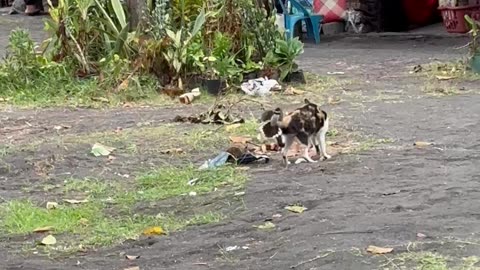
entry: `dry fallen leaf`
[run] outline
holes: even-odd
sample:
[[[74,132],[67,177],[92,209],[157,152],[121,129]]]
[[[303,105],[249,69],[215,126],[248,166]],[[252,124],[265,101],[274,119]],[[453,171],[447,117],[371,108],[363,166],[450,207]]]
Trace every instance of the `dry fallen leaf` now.
[[[82,200],[68,199],[64,199],[65,202],[72,204],[77,204],[86,203],[89,201],[86,199]]]
[[[91,100],[96,101],[107,103],[110,101],[106,98],[102,97],[92,97]]]
[[[307,208],[301,205],[293,205],[285,207],[286,210],[296,213],[303,213],[306,209],[307,211]]]
[[[273,229],[277,226],[273,223],[268,221],[269,222],[265,222],[264,224],[257,226],[256,227],[260,229],[265,230]]]
[[[151,227],[144,230],[143,233],[143,234],[148,236],[151,235],[161,235],[165,234],[165,233],[161,227],[157,226],[153,227]]]
[[[305,93],[307,91],[297,89],[293,87],[289,86],[285,91],[284,94],[289,95],[301,95]]]
[[[55,209],[58,207],[58,203],[54,202],[47,202],[46,207],[46,208],[50,210]]]
[[[127,255],[125,256],[127,260],[135,260],[140,258],[140,255]]]
[[[78,221],[79,223],[80,224],[84,226],[87,226],[89,222],[88,219],[84,218],[82,218]]]
[[[424,147],[433,145],[435,143],[429,142],[418,141],[414,143],[414,146],[420,147]]]
[[[42,239],[41,244],[46,245],[53,245],[57,243],[55,242],[57,242],[55,237],[51,235],[50,235],[46,236],[46,237]]]
[[[248,137],[240,136],[230,136],[229,139],[230,139],[232,143],[247,144],[247,143],[252,141],[252,138]]]
[[[367,252],[369,252],[373,254],[384,254],[391,253],[393,250],[393,248],[389,248],[381,247],[371,245],[367,248]]]
[[[42,233],[46,232],[51,231],[55,228],[52,226],[46,226],[44,227],[40,227],[33,230],[34,233]]]

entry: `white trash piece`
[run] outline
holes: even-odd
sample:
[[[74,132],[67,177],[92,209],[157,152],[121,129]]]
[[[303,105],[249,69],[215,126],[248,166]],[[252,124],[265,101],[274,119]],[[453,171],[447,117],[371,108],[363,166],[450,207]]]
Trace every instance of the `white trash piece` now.
[[[265,78],[256,78],[258,79],[249,80],[246,82],[241,84],[241,89],[248,95],[255,96],[262,96],[269,95],[270,91],[281,90],[281,86],[278,82],[277,80]]]

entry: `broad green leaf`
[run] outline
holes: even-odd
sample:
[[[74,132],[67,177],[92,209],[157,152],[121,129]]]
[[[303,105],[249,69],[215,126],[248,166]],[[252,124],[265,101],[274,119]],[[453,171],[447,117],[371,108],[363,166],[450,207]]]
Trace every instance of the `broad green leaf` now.
[[[191,34],[192,37],[196,36],[197,34],[200,30],[205,22],[206,18],[205,15],[205,11],[202,7],[202,9],[196,19]]]
[[[123,7],[120,1],[121,0],[111,0],[112,7],[116,15],[117,20],[121,23],[120,24],[121,28],[125,28],[127,25],[125,13],[123,9]]]
[[[112,52],[114,53],[118,53],[123,49],[126,42],[128,36],[128,32],[129,28],[128,25],[125,25],[125,26],[121,31],[118,37],[117,38],[114,51]]]
[[[120,31],[117,27],[113,21],[110,17],[107,11],[106,11],[98,0],[95,0],[96,3],[101,12],[108,22],[108,26],[112,32],[113,31],[116,35],[119,35]]]

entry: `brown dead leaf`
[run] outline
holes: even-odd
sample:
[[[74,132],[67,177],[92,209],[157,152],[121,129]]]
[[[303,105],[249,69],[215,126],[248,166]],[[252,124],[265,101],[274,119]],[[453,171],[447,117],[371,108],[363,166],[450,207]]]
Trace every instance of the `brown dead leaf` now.
[[[86,199],[81,200],[71,199],[64,199],[65,202],[72,204],[77,204],[86,203],[89,201]]]
[[[125,256],[127,260],[136,260],[140,258],[140,255],[127,255]]]
[[[252,141],[252,138],[248,137],[240,136],[230,136],[229,138],[232,143],[247,144],[247,143]]]
[[[51,231],[55,228],[52,226],[48,226],[44,227],[40,227],[33,230],[34,233],[42,233]]]
[[[153,235],[161,235],[165,234],[164,230],[160,227],[158,226],[154,226],[156,227],[151,227],[144,230],[143,233],[143,234],[148,236]]]
[[[369,252],[373,254],[384,254],[391,253],[393,250],[393,248],[380,247],[371,245],[367,248],[367,252]]]
[[[82,218],[78,221],[79,223],[80,224],[84,226],[87,226],[89,223],[88,219],[84,218]]]
[[[116,90],[117,92],[128,88],[129,82],[129,78],[125,79],[120,85],[119,84]]]
[[[293,87],[289,86],[285,91],[284,94],[289,95],[301,95],[305,93],[307,91],[297,89]]]

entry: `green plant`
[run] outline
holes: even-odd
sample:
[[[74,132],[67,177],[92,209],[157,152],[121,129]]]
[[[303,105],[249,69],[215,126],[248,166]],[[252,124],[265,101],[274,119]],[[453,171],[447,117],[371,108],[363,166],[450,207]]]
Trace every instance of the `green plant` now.
[[[272,50],[266,55],[265,60],[266,65],[276,68],[280,70],[280,75],[279,79],[282,81],[291,73],[297,69],[297,66],[294,61],[299,55],[303,53],[303,43],[297,38],[287,40],[281,39],[277,39],[274,49]]]
[[[266,10],[255,5],[254,1],[246,0],[240,0],[238,3],[242,11],[242,33],[241,37],[242,43],[242,48],[247,49],[252,45],[255,53],[252,55],[253,61],[258,61],[264,58],[267,54],[270,48],[275,48],[276,40],[281,39],[282,35],[275,23],[276,18],[275,15],[267,16]],[[248,55],[244,55],[243,60],[246,61]],[[248,53],[245,49],[243,53]]]
[[[470,28],[469,34],[471,38],[470,42],[468,43],[470,56],[471,57],[475,56],[480,54],[480,45],[478,41],[480,23],[477,21],[473,19],[468,15],[465,15],[465,19],[468,24]]]
[[[174,73],[173,80],[178,82],[179,88],[183,88],[182,79],[184,68],[187,62],[188,52],[189,45],[200,32],[202,27],[205,22],[206,15],[203,9],[197,17],[193,25],[190,24],[187,31],[181,29],[175,32],[169,29],[165,30],[167,35],[171,41],[170,47],[169,45],[163,55],[165,59]]]
[[[51,19],[47,20],[45,27],[51,37],[45,41],[45,50],[51,54],[55,60],[62,60],[69,57],[78,67],[83,74],[89,74],[95,71],[96,62],[109,55],[119,54],[122,57],[130,57],[133,53],[133,49],[130,45],[130,41],[132,40],[135,33],[130,33],[125,12],[120,0],[111,0],[103,2],[96,0],[59,0],[56,8],[49,2],[51,7],[50,11]]]

